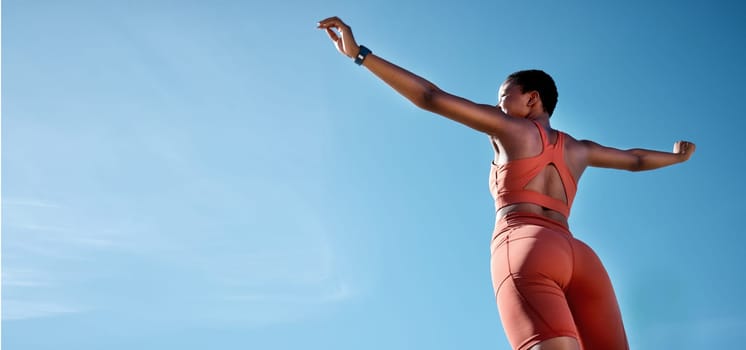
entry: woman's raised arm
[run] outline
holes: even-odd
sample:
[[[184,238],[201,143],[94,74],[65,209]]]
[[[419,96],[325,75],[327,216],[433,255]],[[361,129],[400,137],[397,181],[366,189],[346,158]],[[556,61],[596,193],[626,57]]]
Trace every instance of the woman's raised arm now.
[[[475,129],[498,137],[515,132],[521,123],[509,117],[498,108],[494,106],[478,104],[463,98],[445,92],[429,81],[369,52],[362,60],[362,65],[418,107],[443,116]],[[318,28],[326,30],[339,52],[348,57],[360,59],[361,48],[355,40],[350,27],[337,17],[330,17],[318,23]]]

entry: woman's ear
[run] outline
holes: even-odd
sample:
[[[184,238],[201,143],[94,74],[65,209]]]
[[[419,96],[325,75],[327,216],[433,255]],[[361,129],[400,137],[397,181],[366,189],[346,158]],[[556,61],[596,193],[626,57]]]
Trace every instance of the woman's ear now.
[[[538,92],[536,91],[531,91],[529,94],[528,106],[531,107],[533,107],[536,103],[540,102],[540,97]]]

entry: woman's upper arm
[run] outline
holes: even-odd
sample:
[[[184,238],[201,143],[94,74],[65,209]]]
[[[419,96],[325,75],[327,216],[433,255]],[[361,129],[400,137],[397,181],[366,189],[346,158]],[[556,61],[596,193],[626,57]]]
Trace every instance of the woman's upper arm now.
[[[478,104],[463,98],[450,94],[439,89],[435,88],[427,93],[423,102],[422,108],[468,126],[476,130],[500,137],[510,133],[515,132],[514,128],[518,123],[495,106]]]
[[[639,168],[640,161],[640,157],[632,152],[604,146],[601,145],[592,141],[584,140],[582,142],[586,148],[587,152],[587,162],[589,166],[605,168],[609,168],[627,170],[633,171]]]

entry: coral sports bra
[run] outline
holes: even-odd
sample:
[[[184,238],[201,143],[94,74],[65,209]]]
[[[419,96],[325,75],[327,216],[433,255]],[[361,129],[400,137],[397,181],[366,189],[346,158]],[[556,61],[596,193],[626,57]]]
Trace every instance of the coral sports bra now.
[[[532,203],[558,212],[569,218],[570,209],[577,190],[576,182],[565,162],[564,153],[564,147],[565,134],[558,131],[558,136],[555,144],[550,144],[544,129],[539,123],[533,121],[540,133],[543,146],[542,152],[536,156],[514,160],[501,165],[492,164],[490,176],[490,191],[495,201],[496,210],[512,204],[521,203]],[[567,202],[535,191],[524,188],[548,166],[554,166],[561,180]]]

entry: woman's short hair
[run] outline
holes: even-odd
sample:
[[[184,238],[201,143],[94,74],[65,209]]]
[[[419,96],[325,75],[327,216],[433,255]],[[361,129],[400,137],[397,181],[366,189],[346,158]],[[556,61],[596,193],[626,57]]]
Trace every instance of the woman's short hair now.
[[[523,70],[510,74],[506,80],[511,82],[520,86],[523,93],[534,91],[538,92],[544,108],[547,113],[551,116],[556,106],[558,99],[558,95],[557,88],[554,81],[550,75],[540,70]]]

